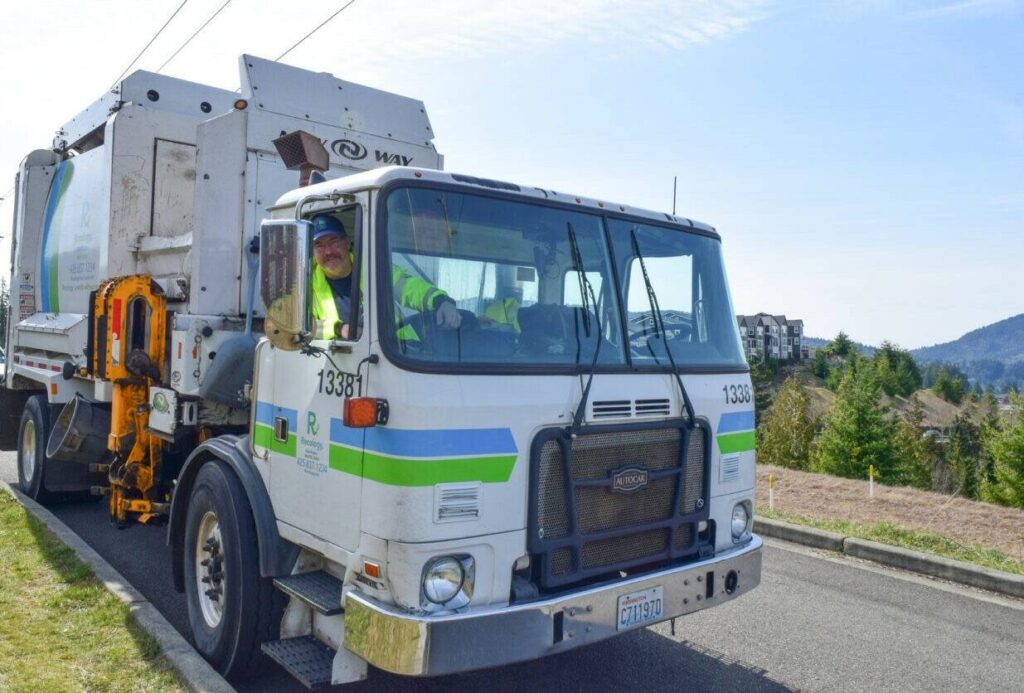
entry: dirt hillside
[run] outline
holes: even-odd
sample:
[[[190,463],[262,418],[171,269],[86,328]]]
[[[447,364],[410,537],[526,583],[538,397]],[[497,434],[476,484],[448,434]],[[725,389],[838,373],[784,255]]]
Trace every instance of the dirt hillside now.
[[[910,529],[942,535],[963,543],[995,549],[1019,561],[1024,561],[1024,510],[1013,509],[905,487],[890,487],[876,483],[874,499],[869,498],[868,482],[757,464],[756,501],[759,507],[768,508],[768,474],[775,474],[774,509],[782,513],[826,520],[842,520],[868,524],[886,521]]]
[[[967,405],[957,406],[942,399],[931,390],[923,389],[915,393],[923,408],[925,425],[940,428],[946,428],[952,425],[954,418],[960,413],[967,410]],[[812,416],[821,418],[828,412],[834,402],[836,395],[828,389],[813,382],[806,382],[806,386],[810,399],[810,411]],[[910,399],[897,396],[891,398],[883,394],[881,398],[883,405],[890,407],[890,415],[895,416],[911,406]],[[980,420],[983,413],[976,405],[973,409],[973,417]]]

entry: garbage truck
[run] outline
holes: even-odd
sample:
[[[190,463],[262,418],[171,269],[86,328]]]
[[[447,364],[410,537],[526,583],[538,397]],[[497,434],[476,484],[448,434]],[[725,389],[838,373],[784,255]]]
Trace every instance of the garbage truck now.
[[[160,527],[173,558],[168,583],[185,594],[193,643],[218,671],[233,680],[251,675],[270,657],[310,688],[364,679],[369,665],[407,676],[433,676],[498,666],[558,653],[730,601],[759,585],[762,542],[754,533],[754,404],[716,228],[692,219],[549,189],[445,171],[422,101],[246,55],[237,93],[138,70],[61,128],[50,148],[29,152],[17,171],[6,370],[0,393],[0,443],[16,451],[21,492],[43,502],[86,493],[102,496],[114,528]],[[314,235],[325,224],[347,240],[349,275],[342,289],[324,282]]]

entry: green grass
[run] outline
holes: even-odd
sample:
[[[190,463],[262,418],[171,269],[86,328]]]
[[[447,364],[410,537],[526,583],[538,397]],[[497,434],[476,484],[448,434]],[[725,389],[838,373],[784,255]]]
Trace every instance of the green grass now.
[[[132,621],[128,607],[112,595],[95,579],[91,571],[41,523],[34,518],[8,493],[0,491],[0,664],[0,691],[186,691],[160,653],[158,643]]]
[[[972,545],[966,545],[941,535],[907,529],[889,522],[865,524],[841,520],[822,520],[787,514],[758,507],[757,515],[764,517],[835,532],[846,536],[869,540],[932,554],[1014,574],[1024,575],[1024,563],[1008,556],[998,550]]]

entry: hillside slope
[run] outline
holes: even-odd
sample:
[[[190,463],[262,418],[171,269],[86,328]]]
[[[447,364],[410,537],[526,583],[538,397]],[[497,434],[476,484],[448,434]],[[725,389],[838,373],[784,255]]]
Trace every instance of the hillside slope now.
[[[1008,364],[1024,360],[1024,313],[972,331],[953,341],[913,350],[910,352],[919,363],[940,362],[964,364],[976,361],[996,361]]]
[[[924,417],[924,425],[937,428],[946,428],[950,426],[957,415],[968,410],[967,404],[959,407],[943,400],[930,390],[920,390],[915,393],[922,406]],[[810,413],[812,417],[821,418],[827,414],[835,400],[835,394],[826,388],[812,383],[807,385],[807,390],[810,397]],[[900,397],[891,398],[882,394],[882,403],[890,408],[890,416],[895,417],[911,406],[910,400]],[[976,418],[981,416],[979,407],[971,410]]]

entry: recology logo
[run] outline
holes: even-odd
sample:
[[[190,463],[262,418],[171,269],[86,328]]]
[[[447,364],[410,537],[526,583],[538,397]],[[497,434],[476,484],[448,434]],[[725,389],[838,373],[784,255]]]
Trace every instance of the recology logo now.
[[[350,139],[339,139],[331,142],[330,147],[331,151],[338,155],[351,160],[358,161],[366,158],[368,154],[368,149],[363,145]]]

